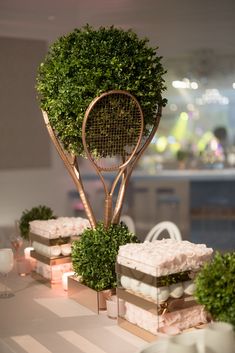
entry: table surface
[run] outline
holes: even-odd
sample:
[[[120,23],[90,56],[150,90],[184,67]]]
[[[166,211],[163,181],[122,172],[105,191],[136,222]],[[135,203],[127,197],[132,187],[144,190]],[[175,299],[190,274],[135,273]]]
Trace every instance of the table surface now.
[[[146,346],[146,342],[119,327],[115,320],[108,318],[106,312],[102,312],[99,316],[95,314],[68,297],[61,284],[50,287],[35,280],[29,275],[25,277],[20,277],[14,269],[9,275],[7,281],[7,285],[14,293],[14,297],[7,299],[0,299],[0,353],[98,353],[133,353]],[[0,278],[0,288],[2,285],[2,278]]]

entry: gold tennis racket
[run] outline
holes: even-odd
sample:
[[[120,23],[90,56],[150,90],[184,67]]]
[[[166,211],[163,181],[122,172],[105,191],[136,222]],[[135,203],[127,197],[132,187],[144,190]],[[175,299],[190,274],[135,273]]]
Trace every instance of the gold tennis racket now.
[[[135,157],[136,152],[141,144],[144,124],[143,113],[140,105],[134,96],[128,92],[120,90],[114,90],[103,93],[93,100],[86,111],[82,127],[82,138],[85,152],[100,178],[104,188],[105,197],[104,214],[104,223],[106,227],[110,226],[113,216],[113,195],[120,179],[124,179],[125,171],[130,163]],[[118,172],[110,186],[105,179],[103,174],[107,172]]]
[[[158,104],[155,116],[155,121],[151,126],[147,126],[145,131],[139,144],[131,161],[127,166],[122,175],[122,180],[120,185],[117,199],[115,209],[114,208],[111,224],[115,224],[119,223],[125,194],[129,180],[134,168],[154,137],[158,128],[162,113],[162,106]]]

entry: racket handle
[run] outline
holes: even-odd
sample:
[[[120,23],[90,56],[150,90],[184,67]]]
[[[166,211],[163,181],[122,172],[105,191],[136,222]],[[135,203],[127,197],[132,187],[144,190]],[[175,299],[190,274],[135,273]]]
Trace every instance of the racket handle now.
[[[109,227],[111,223],[112,211],[112,195],[107,195],[105,199],[105,205],[104,220],[105,228],[108,228]]]

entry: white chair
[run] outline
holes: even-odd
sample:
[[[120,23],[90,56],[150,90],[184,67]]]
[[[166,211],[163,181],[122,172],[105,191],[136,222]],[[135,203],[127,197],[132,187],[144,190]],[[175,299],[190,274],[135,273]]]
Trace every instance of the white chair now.
[[[128,228],[128,229],[130,232],[135,234],[135,225],[133,220],[130,216],[126,215],[122,215],[120,218],[120,222],[123,222]]]
[[[166,237],[180,241],[182,240],[182,237],[179,228],[172,222],[168,221],[164,221],[157,224],[150,230],[145,239],[146,240],[151,241],[155,240],[160,237],[158,236],[163,236],[165,239],[165,234],[167,235]]]

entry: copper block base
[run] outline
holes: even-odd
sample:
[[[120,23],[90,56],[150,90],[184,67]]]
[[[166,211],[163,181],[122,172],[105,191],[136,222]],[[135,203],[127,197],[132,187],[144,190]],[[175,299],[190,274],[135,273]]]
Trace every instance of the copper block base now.
[[[86,307],[92,311],[98,314],[101,310],[106,310],[106,299],[108,299],[111,295],[115,294],[116,290],[112,289],[100,291],[99,292],[83,284],[74,276],[69,276],[68,279],[68,296],[76,301],[80,304]]]
[[[164,334],[160,332],[159,333],[158,335],[155,335],[144,329],[136,325],[131,323],[125,319],[121,317],[118,317],[118,325],[122,328],[140,338],[150,343],[160,338],[165,337],[165,334]],[[194,330],[198,330],[203,329],[208,325],[206,324],[198,324],[200,325],[186,329],[179,333],[183,333],[190,332]]]
[[[158,336],[155,335],[136,325],[131,323],[128,321],[120,317],[118,317],[118,325],[122,328],[144,340],[148,342],[152,342],[157,340]]]

